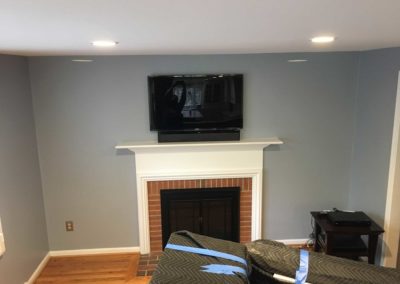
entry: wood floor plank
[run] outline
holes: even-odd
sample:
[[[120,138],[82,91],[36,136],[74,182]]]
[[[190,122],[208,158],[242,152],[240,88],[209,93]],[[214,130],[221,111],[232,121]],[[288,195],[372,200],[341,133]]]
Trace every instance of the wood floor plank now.
[[[136,277],[140,254],[136,253],[122,253],[120,254],[110,254],[94,255],[78,256],[52,257],[48,262],[46,266],[36,280],[34,284],[49,284],[56,283],[58,284],[71,283],[120,284],[124,283],[135,284],[145,284],[149,283],[151,277]]]

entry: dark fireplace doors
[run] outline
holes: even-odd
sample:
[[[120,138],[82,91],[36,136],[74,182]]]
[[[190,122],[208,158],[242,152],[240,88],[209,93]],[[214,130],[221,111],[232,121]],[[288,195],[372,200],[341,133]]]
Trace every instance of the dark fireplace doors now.
[[[240,187],[223,187],[221,188],[208,188],[161,190],[161,210],[162,228],[163,248],[167,244],[170,234],[176,231],[185,230],[221,239],[229,240],[239,242],[239,207]]]

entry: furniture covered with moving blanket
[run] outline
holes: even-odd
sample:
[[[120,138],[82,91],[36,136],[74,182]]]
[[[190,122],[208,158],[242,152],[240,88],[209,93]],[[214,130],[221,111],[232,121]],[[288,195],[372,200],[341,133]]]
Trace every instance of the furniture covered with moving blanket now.
[[[249,283],[248,276],[250,273],[250,264],[247,257],[247,250],[245,246],[241,244],[217,239],[195,234],[185,231],[180,231],[172,234],[156,269],[152,277],[151,284],[158,284],[165,283],[176,284],[180,283],[195,284],[218,283],[229,283],[236,284]]]
[[[400,271],[395,269],[376,266],[362,262],[331,256],[316,252],[309,252],[307,283],[318,284],[381,284],[400,283]],[[287,276],[292,278],[295,277],[295,272],[299,265],[300,254],[298,249],[290,248],[281,243],[268,240],[259,240],[246,244],[251,260],[252,266],[251,283],[259,284],[274,283],[288,283],[274,280],[273,275],[275,274]]]
[[[400,271],[394,269],[375,266],[370,264],[340,258],[319,253],[302,251],[287,247],[282,243],[266,240],[260,240],[249,243],[245,246],[241,244],[212,238],[195,234],[185,231],[181,231],[172,234],[151,280],[151,284],[174,283],[202,284],[209,283],[231,283],[235,284],[246,283],[262,284],[291,283],[295,283],[328,284],[389,284],[400,283]],[[306,263],[306,269],[302,269]],[[292,281],[282,280],[284,278]],[[300,277],[302,273],[304,277]]]

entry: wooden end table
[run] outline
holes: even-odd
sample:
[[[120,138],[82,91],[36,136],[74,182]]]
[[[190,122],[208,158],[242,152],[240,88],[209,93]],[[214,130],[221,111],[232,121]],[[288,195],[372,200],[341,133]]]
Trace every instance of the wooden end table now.
[[[368,263],[374,264],[377,245],[379,235],[385,231],[371,219],[371,226],[342,226],[333,224],[328,220],[327,215],[320,212],[314,212],[310,212],[314,220],[315,243],[314,247],[315,251],[322,251],[329,255],[331,255],[355,259],[362,256],[368,257]],[[368,245],[365,244],[360,237],[364,235],[368,237]]]

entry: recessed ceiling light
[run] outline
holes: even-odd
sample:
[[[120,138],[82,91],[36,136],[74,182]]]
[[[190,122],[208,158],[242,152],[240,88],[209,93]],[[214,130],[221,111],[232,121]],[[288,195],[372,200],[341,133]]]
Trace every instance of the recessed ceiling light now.
[[[97,47],[112,47],[118,44],[118,42],[112,41],[102,40],[98,40],[100,41],[93,41],[92,44]]]
[[[314,43],[330,43],[334,41],[335,39],[335,37],[331,36],[316,36],[318,37],[314,37],[310,40]]]
[[[84,63],[93,62],[93,60],[91,59],[72,59],[73,62],[80,62]]]
[[[291,59],[287,61],[290,63],[299,63],[306,62],[309,60],[305,59]]]

